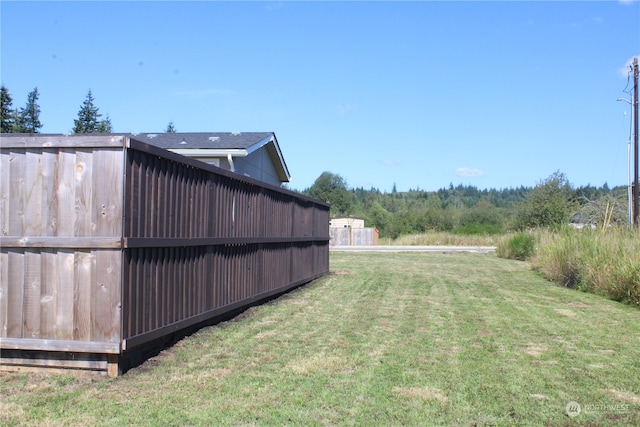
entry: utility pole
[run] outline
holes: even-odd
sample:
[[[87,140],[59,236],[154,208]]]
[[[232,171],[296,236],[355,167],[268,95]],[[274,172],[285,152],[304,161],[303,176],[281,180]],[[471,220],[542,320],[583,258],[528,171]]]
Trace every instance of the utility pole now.
[[[633,114],[634,156],[634,181],[632,189],[633,201],[633,224],[636,229],[640,228],[640,213],[639,192],[640,194],[639,180],[638,131],[638,79],[639,75],[638,64],[638,57],[634,57],[633,62],[633,76],[634,80],[633,103],[632,108]]]

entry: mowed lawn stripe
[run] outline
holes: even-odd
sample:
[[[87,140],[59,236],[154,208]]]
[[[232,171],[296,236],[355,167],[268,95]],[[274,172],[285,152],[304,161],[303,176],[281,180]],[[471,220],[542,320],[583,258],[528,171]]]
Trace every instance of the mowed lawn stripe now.
[[[489,254],[388,253],[331,253],[331,274],[263,306],[252,308],[234,320],[201,330],[120,378],[99,380],[57,375],[2,374],[0,420],[3,425],[421,425],[640,425],[640,310],[593,295],[555,286],[536,275],[526,263],[501,259]],[[577,401],[583,410],[574,419],[567,415],[566,404]]]

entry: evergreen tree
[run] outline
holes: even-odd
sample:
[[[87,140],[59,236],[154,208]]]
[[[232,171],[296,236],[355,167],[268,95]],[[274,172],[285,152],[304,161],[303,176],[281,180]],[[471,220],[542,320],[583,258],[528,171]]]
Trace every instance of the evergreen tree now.
[[[2,85],[0,89],[0,133],[10,133],[14,131],[15,121],[15,112],[11,109],[12,105],[12,98],[10,95],[8,90],[5,85]]]
[[[167,127],[165,131],[167,133],[176,133],[176,130],[172,121],[167,125]]]
[[[19,117],[19,123],[18,127],[20,133],[38,133],[42,125],[39,119],[40,111],[40,107],[37,102],[39,97],[37,86],[35,89],[28,94],[26,106],[20,110]]]
[[[101,126],[102,122],[98,119],[102,116],[99,112],[99,108],[94,105],[94,98],[90,89],[78,113],[78,118],[74,120],[74,124],[73,133],[98,133],[103,129]]]
[[[106,118],[98,123],[98,125],[95,132],[98,133],[111,133],[112,131],[112,125],[111,120],[108,114],[107,114]]]

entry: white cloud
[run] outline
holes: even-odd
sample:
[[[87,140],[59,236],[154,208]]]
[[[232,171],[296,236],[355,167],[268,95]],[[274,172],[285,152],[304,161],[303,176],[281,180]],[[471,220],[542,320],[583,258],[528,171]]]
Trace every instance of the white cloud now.
[[[396,160],[389,159],[385,159],[381,161],[384,166],[388,166],[392,167],[398,165],[398,162],[394,161]]]
[[[357,108],[357,105],[353,104],[338,104],[336,107],[336,111],[340,114],[344,114]]]
[[[619,4],[620,3],[624,5],[629,5],[634,3],[638,0],[619,0]]]
[[[463,167],[461,167],[456,170],[456,174],[457,176],[466,177],[478,177],[486,175],[485,174],[483,170]]]
[[[265,7],[266,7],[267,10],[275,10],[284,8],[285,6],[284,2],[280,1],[277,1],[273,2],[268,2]]]
[[[188,99],[193,100],[201,99],[214,96],[224,96],[229,95],[233,92],[227,89],[198,89],[194,90],[185,90],[176,92],[177,96]]]

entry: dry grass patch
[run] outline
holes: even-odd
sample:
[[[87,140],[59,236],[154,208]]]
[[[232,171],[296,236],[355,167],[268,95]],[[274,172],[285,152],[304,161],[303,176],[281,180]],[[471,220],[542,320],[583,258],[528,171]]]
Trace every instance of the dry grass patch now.
[[[579,302],[570,302],[566,305],[577,308],[589,308],[593,307],[591,305]]]
[[[548,346],[543,344],[535,344],[529,343],[524,351],[527,354],[531,356],[538,357],[542,356],[544,354],[548,351]]]
[[[337,372],[342,371],[347,371],[350,369],[348,365],[348,360],[343,357],[320,355],[313,355],[315,356],[299,358],[290,362],[287,366],[287,369],[297,374],[304,375],[308,375],[320,372],[325,372],[329,373],[335,371]]]
[[[260,332],[255,336],[256,340],[266,340],[274,337],[278,335],[279,333],[278,329],[274,329],[272,330],[264,331]]]
[[[202,383],[202,382],[211,380],[220,381],[227,377],[233,373],[233,369],[223,368],[215,368],[200,372],[192,376],[196,381]]]
[[[535,393],[530,393],[529,396],[534,399],[541,400],[549,400],[549,397],[543,394]]]
[[[0,421],[8,422],[15,418],[20,418],[24,416],[24,411],[23,406],[19,404],[10,402],[6,403],[0,400]]]
[[[347,277],[351,277],[356,275],[356,273],[352,271],[349,271],[344,270],[340,271],[331,271],[330,273],[331,275]]]
[[[633,393],[625,391],[621,391],[613,389],[609,389],[605,391],[616,400],[632,404],[640,404],[640,395]]]
[[[433,401],[445,404],[448,402],[447,396],[440,390],[436,388],[430,388],[426,387],[422,388],[418,387],[394,387],[393,392],[402,397],[410,399],[418,399],[426,401]]]
[[[401,236],[391,242],[392,245],[407,246],[493,246],[498,243],[499,237],[494,235],[459,235],[446,232],[430,232],[422,234],[410,235]]]
[[[573,311],[569,309],[565,309],[562,308],[558,309],[554,309],[555,312],[561,315],[573,318],[577,317],[577,314]]]

